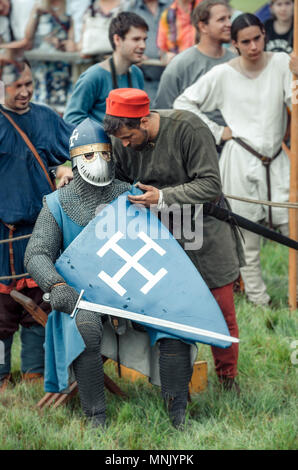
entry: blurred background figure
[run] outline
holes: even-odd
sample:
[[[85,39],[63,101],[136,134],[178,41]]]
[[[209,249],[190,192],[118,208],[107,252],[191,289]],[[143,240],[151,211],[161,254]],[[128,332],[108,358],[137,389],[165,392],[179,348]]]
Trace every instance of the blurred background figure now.
[[[14,82],[18,80],[24,68],[24,64],[22,60],[15,59],[9,59],[0,56],[0,80],[4,86],[10,86]],[[1,98],[3,98],[3,87],[0,91],[1,93]],[[0,104],[4,104],[1,100]]]
[[[70,18],[66,13],[66,4],[65,0],[53,0],[49,1],[45,0],[38,3],[33,7],[25,33],[25,37],[28,42],[29,47],[42,50],[49,52],[61,51],[72,52],[76,50],[74,40],[72,23]],[[33,100],[40,103],[44,103],[49,105],[61,114],[64,112],[67,100],[71,92],[71,66],[65,62],[59,61],[46,61],[33,64],[33,74],[35,82],[35,90]]]
[[[73,29],[71,19],[66,13],[66,0],[41,0],[35,3],[31,11],[26,29],[24,38],[5,45],[9,49],[19,47],[26,49],[33,49],[42,51],[46,54],[58,51],[73,52],[76,50],[73,34]],[[32,71],[35,83],[33,101],[40,103],[47,104],[61,114],[63,114],[69,94],[71,93],[71,66],[63,61],[59,60],[55,61],[49,61],[48,60],[35,62],[32,67]]]
[[[270,3],[266,3],[259,8],[258,9],[255,13],[256,16],[264,23],[265,23],[265,21],[271,17],[270,7]]]
[[[243,13],[243,12],[232,7],[231,4],[230,0],[225,0],[225,2],[230,9],[231,11],[231,22],[233,22],[237,17],[238,16]]]
[[[160,49],[162,53],[162,60],[166,66],[176,54],[192,46],[196,43],[196,34],[195,29],[192,24],[191,17],[192,12],[194,9],[202,0],[175,0],[161,15],[157,38],[157,45]]]
[[[83,17],[91,3],[91,0],[67,0],[66,3],[67,14],[72,18],[74,31],[74,40],[76,44],[80,43],[82,30],[83,22]]]
[[[173,108],[173,104],[177,97],[184,92],[184,90],[196,82],[199,78],[205,74],[215,66],[227,62],[236,56],[230,50],[222,47],[231,41],[231,24],[229,7],[225,0],[203,0],[195,9],[192,15],[193,24],[196,30],[199,43],[178,54],[167,66],[161,78],[155,102],[153,103],[153,107],[159,109],[166,109]],[[225,122],[219,110],[216,110],[207,114],[211,122],[215,122],[216,125],[225,126]],[[219,146],[218,149],[219,154],[221,150]]]
[[[12,39],[11,29],[9,16],[10,10],[11,5],[9,0],[0,0],[0,57],[4,55],[5,53],[6,52],[1,49],[1,44],[10,42]]]
[[[36,0],[10,0],[11,6],[10,19],[13,36],[13,39],[18,40],[22,40],[25,36],[25,32],[27,24],[29,20],[30,14]]]
[[[272,17],[265,22],[266,37],[267,41],[266,48],[267,51],[292,53],[293,49],[293,27],[294,5],[294,0],[272,0],[270,8]]]
[[[130,11],[135,13],[142,17],[145,20],[149,27],[147,43],[144,56],[144,60],[151,59],[160,59],[161,52],[157,45],[157,33],[162,12],[171,4],[172,0],[126,0],[124,7],[126,11]],[[142,69],[144,76],[144,89],[147,93],[152,103],[158,90],[158,88],[160,77],[165,67],[149,65],[142,65],[141,69]]]
[[[81,40],[78,46],[78,49],[83,57],[86,56],[99,54],[103,53],[112,52],[112,48],[109,40],[108,33],[110,23],[112,18],[116,17],[119,12],[124,10],[124,6],[125,0],[91,0],[91,4],[87,9],[82,22]]]
[[[230,3],[230,0],[225,0],[225,2],[227,6],[230,10],[231,14],[231,24],[240,14],[244,13],[243,12],[232,7]],[[237,54],[237,52],[232,45],[231,42],[229,43],[223,44],[223,47],[230,49],[234,54]]]

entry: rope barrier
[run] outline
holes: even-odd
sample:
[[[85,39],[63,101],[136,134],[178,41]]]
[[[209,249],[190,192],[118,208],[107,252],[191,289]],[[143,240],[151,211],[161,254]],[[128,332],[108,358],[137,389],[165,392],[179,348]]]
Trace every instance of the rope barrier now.
[[[28,234],[26,235],[20,236],[10,239],[0,240],[0,244],[8,243],[18,241],[24,239],[30,238],[32,234]]]
[[[12,280],[21,278],[29,275],[29,273],[24,273],[22,274],[10,276],[4,276],[0,277],[0,281],[7,280]]]
[[[266,205],[274,207],[293,209],[298,209],[298,203],[278,203],[270,201],[256,200],[255,199],[243,198],[231,195],[225,194],[224,196],[229,199],[239,200],[240,201],[244,202],[257,204]],[[26,235],[20,236],[10,239],[0,240],[0,244],[9,243],[17,241],[24,239],[30,238],[32,234],[28,234]],[[7,280],[12,280],[24,277],[30,274],[28,273],[24,273],[17,275],[0,277],[0,281]]]
[[[258,200],[247,198],[240,197],[232,195],[226,194],[224,196],[229,199],[232,199],[244,202],[257,204],[266,205],[274,207],[292,209],[298,209],[298,203],[279,203],[270,201],[262,200]],[[0,244],[8,243],[18,241],[24,239],[30,238],[32,234],[28,234],[26,235],[20,236],[10,239],[0,240]]]

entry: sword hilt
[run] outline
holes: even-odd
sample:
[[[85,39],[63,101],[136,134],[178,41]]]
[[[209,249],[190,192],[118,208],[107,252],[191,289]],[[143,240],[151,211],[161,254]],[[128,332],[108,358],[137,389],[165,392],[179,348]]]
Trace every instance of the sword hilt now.
[[[74,317],[79,307],[79,304],[84,293],[84,290],[81,290],[80,294],[73,310],[73,311],[70,316],[72,318]]]

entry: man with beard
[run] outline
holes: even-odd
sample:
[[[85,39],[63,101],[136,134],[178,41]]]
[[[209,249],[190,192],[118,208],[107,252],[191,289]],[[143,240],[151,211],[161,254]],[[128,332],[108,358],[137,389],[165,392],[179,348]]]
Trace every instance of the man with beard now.
[[[3,70],[2,79],[5,85],[4,104],[0,106],[0,240],[11,240],[0,245],[0,339],[5,345],[5,364],[0,364],[0,391],[5,389],[11,378],[11,351],[14,334],[21,325],[22,362],[21,369],[25,380],[41,379],[44,368],[44,329],[9,296],[11,289],[17,290],[34,300],[37,304],[41,304],[43,292],[30,276],[26,275],[23,259],[28,239],[42,205],[42,198],[54,189],[49,174],[51,167],[58,167],[56,175],[58,179],[71,174],[70,168],[58,166],[68,160],[68,140],[74,126],[65,123],[61,117],[48,107],[30,102],[33,94],[33,79],[29,63],[10,63],[6,60]],[[22,239],[13,240],[18,237]]]
[[[107,107],[104,128],[107,133],[113,136],[113,152],[116,163],[116,176],[120,179],[131,182],[142,181],[137,186],[145,192],[139,196],[129,196],[129,201],[149,207],[153,205],[160,209],[177,203],[182,210],[184,204],[192,205],[221,200],[223,205],[217,154],[212,134],[206,125],[192,113],[172,110],[156,111],[149,111],[149,97],[144,91],[135,89],[120,89],[111,91],[107,100]],[[228,223],[219,221],[209,216],[204,216],[203,245],[200,250],[185,250],[207,284],[222,310],[231,335],[237,338],[238,332],[233,296],[233,282],[239,277],[239,267],[243,262],[242,257],[241,244],[237,235]],[[216,370],[219,379],[225,388],[239,393],[239,387],[235,379],[237,372],[238,346],[234,344],[225,350],[212,346]],[[175,354],[176,345],[172,345],[172,350],[168,354]],[[184,240],[179,240],[183,246]]]

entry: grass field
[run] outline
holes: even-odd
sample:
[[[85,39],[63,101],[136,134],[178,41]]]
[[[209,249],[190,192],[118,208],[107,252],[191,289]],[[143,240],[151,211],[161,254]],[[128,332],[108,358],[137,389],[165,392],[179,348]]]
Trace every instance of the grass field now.
[[[233,7],[238,9],[244,12],[254,12],[263,5],[268,2],[265,0],[233,0],[230,2]]]
[[[129,395],[129,400],[120,400],[106,392],[108,426],[103,436],[88,427],[81,411],[77,396],[70,404],[57,410],[49,409],[42,412],[36,409],[36,403],[43,395],[42,385],[28,385],[19,382],[19,340],[17,336],[14,347],[13,373],[16,385],[0,397],[0,449],[80,449],[131,450],[144,449],[148,450],[243,449],[297,449],[297,376],[298,368],[294,342],[297,338],[297,312],[291,314],[287,308],[287,249],[269,242],[262,249],[262,261],[265,276],[273,302],[273,309],[256,308],[247,302],[242,294],[236,297],[237,310],[240,333],[239,381],[242,392],[239,399],[232,393],[223,391],[216,380],[209,346],[199,345],[199,360],[208,360],[208,388],[203,392],[194,396],[188,407],[187,426],[183,433],[172,428],[162,403],[159,389],[144,382],[133,384],[117,378],[114,369],[110,364],[107,371]]]

